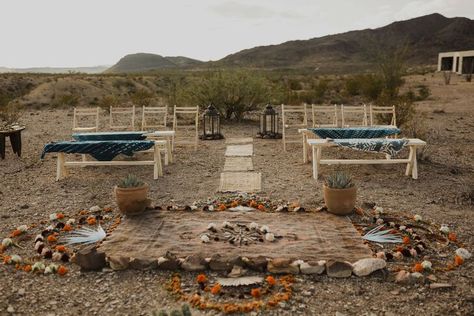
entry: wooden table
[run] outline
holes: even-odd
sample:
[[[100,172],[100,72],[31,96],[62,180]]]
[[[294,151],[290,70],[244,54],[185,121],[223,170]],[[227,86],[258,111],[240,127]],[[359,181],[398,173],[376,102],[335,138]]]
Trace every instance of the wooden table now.
[[[21,132],[26,128],[24,127],[19,127],[14,129],[6,131],[0,131],[0,155],[3,160],[5,157],[6,137],[10,137],[10,142],[14,153],[18,155],[18,157],[21,157],[21,149],[22,145],[21,140]]]

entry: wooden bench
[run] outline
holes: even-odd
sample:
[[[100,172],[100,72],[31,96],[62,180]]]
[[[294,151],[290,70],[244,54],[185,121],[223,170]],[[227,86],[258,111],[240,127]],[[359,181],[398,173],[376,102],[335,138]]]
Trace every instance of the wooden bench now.
[[[110,161],[82,160],[84,161],[66,161],[66,155],[62,152],[58,152],[57,161],[57,172],[56,181],[68,176],[68,172],[67,167],[75,167],[98,166],[127,166],[148,165],[152,165],[154,168],[154,180],[158,179],[159,176],[163,176],[163,173],[161,159],[161,148],[165,148],[167,144],[167,140],[154,140],[155,144],[153,147],[153,160],[125,161],[116,160]]]
[[[307,143],[312,149],[313,173],[313,178],[317,180],[319,171],[320,165],[325,164],[329,165],[350,164],[392,164],[405,163],[407,164],[406,171],[407,176],[411,175],[413,179],[418,179],[417,160],[417,153],[416,155],[417,148],[425,146],[426,142],[419,139],[408,139],[407,145],[409,149],[409,157],[405,159],[322,159],[321,156],[323,147],[334,147],[339,145],[327,139],[306,139]]]

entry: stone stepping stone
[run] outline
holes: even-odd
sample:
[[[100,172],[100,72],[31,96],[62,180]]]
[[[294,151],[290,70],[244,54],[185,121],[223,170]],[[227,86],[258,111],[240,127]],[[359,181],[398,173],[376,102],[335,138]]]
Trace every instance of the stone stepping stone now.
[[[226,157],[225,162],[224,168],[224,172],[243,171],[254,171],[252,159],[251,157]]]
[[[257,192],[261,191],[261,173],[253,172],[222,172],[220,180],[219,192],[243,192],[248,193]]]
[[[249,137],[245,138],[230,138],[226,139],[225,143],[228,144],[246,144],[253,143],[253,138]]]
[[[246,145],[231,145],[227,146],[225,154],[226,157],[236,156],[243,157],[252,156],[253,154],[253,144],[250,144]]]

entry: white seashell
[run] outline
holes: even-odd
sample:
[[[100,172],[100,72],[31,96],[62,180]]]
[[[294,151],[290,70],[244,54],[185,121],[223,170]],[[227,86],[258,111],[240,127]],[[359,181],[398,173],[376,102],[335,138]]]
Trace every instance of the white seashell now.
[[[47,226],[45,230],[50,231],[54,230],[55,227],[53,225],[49,225],[48,228]]]
[[[213,205],[209,205],[208,209],[210,210],[208,211],[214,211],[214,206]]]
[[[198,209],[199,208],[195,205],[192,205],[191,207],[192,208],[190,209],[194,211]]]
[[[418,254],[416,250],[414,249],[409,249],[409,251],[412,256],[412,257],[416,257]]]
[[[159,257],[157,260],[158,265],[162,265],[161,264],[168,261],[168,259],[164,257]]]
[[[271,233],[266,233],[265,235],[265,239],[270,242],[274,241],[275,239],[274,235]]]
[[[18,255],[14,254],[16,255],[12,255],[10,260],[11,260],[12,263],[20,263],[22,262],[22,258]]]
[[[383,214],[384,213],[384,209],[381,207],[375,207],[375,212],[379,214]]]
[[[442,224],[440,228],[440,231],[445,234],[448,234],[450,231],[449,227],[447,225],[443,224]]]
[[[406,230],[406,226],[405,225],[401,225],[399,228],[400,231],[402,231]]]
[[[47,267],[50,268],[53,273],[56,273],[59,267],[57,267],[59,266],[55,264],[51,264]]]
[[[458,256],[465,260],[468,259],[469,259],[473,256],[472,255],[467,249],[463,248],[458,248],[455,252]]]
[[[424,260],[421,264],[423,268],[423,269],[427,270],[431,270],[432,268],[432,263],[430,261]]]
[[[55,261],[56,262],[61,260],[62,256],[63,255],[59,252],[54,252],[52,255],[52,261]]]
[[[380,225],[384,224],[384,220],[380,218],[376,220],[376,225]]]
[[[258,229],[259,225],[257,223],[253,222],[252,221],[249,225],[249,228],[252,229]]]
[[[210,242],[210,238],[205,234],[204,234],[200,236],[201,241],[204,243],[208,243]]]
[[[49,215],[49,219],[52,221],[56,220],[57,218],[57,214],[55,213],[53,213]]]
[[[395,223],[393,222],[389,222],[389,226],[391,227],[395,227]]]
[[[216,228],[216,224],[214,223],[209,223],[207,227],[207,230],[215,230]]]
[[[223,222],[223,227],[232,227],[232,224],[230,222],[226,221]]]
[[[75,219],[73,218],[69,219],[68,219],[66,223],[66,224],[71,225],[75,223]],[[108,216],[107,214],[106,216]]]
[[[291,265],[295,266],[299,266],[305,262],[302,260],[296,260],[292,262]]]
[[[263,225],[260,229],[260,231],[264,232],[262,233],[266,233],[270,232],[270,230],[268,226],[267,225]]]
[[[35,262],[37,263],[33,264],[32,269],[33,272],[37,271],[41,271],[45,269],[45,267],[44,263],[40,262]]]
[[[54,272],[52,270],[49,266],[44,269],[44,274],[51,274]]]
[[[2,246],[6,248],[7,247],[11,246],[13,243],[12,239],[8,238],[6,238],[2,240]]]
[[[28,230],[28,226],[26,225],[22,225],[17,228],[17,229],[21,231],[22,232],[26,232]]]
[[[277,212],[281,212],[284,208],[283,206],[278,206],[275,211]]]
[[[414,215],[414,219],[417,223],[418,222],[422,221],[422,217],[419,215]]]

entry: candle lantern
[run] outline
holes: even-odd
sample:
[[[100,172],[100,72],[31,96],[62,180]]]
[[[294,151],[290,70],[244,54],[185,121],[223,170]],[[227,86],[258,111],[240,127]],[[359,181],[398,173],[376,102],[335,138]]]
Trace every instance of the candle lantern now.
[[[199,137],[203,140],[210,140],[223,139],[224,137],[220,131],[220,116],[218,111],[213,105],[209,105],[207,109],[203,112],[202,120],[203,134]]]
[[[278,131],[278,114],[269,103],[265,109],[260,116],[260,131],[257,135],[257,137],[262,138],[277,139],[283,137]]]

